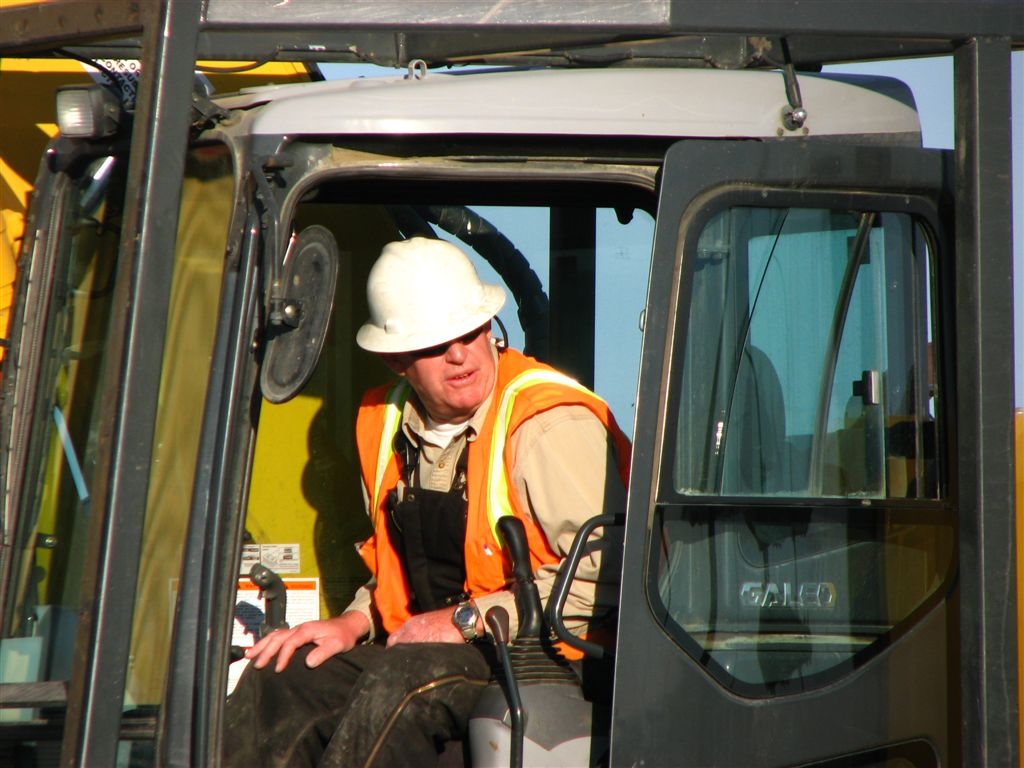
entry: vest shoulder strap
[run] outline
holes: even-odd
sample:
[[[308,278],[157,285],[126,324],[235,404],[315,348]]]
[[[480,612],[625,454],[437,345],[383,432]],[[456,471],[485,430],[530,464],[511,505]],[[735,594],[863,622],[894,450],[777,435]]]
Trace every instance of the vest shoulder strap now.
[[[496,541],[500,541],[497,526],[498,520],[502,517],[514,514],[511,504],[507,478],[504,468],[504,454],[510,429],[516,400],[521,393],[534,386],[554,384],[570,388],[591,397],[596,397],[592,392],[569,376],[555,370],[546,368],[531,368],[513,377],[503,390],[498,405],[491,440],[489,465],[487,469],[487,510],[491,532]]]
[[[377,519],[379,512],[384,475],[393,454],[393,444],[395,436],[400,428],[404,406],[412,389],[406,379],[400,379],[387,393],[384,409],[384,415],[374,477],[375,481],[371,499],[370,511],[372,524],[376,527]]]

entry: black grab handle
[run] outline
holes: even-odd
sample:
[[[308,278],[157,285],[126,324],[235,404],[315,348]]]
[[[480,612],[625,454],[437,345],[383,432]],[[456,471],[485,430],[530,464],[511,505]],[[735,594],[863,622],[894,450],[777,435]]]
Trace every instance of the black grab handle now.
[[[578,530],[563,564],[557,574],[547,605],[547,620],[557,637],[568,645],[582,651],[586,656],[599,659],[614,657],[614,651],[574,635],[566,628],[562,616],[566,600],[585,547],[593,531],[599,527],[624,526],[626,516],[607,514],[593,517],[586,521]]]

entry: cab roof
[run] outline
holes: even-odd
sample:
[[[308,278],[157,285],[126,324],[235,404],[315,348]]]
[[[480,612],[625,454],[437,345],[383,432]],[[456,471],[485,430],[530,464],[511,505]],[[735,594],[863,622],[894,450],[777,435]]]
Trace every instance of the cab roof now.
[[[807,120],[800,128],[787,129],[782,116],[789,105],[783,72],[764,70],[627,69],[489,70],[451,74],[430,72],[400,77],[374,77],[255,89],[217,99],[222,108],[254,110],[246,126],[253,135],[370,135],[393,134],[690,137],[758,137],[886,133],[919,136],[920,127],[912,96],[905,84],[890,78],[839,75],[798,75]]]

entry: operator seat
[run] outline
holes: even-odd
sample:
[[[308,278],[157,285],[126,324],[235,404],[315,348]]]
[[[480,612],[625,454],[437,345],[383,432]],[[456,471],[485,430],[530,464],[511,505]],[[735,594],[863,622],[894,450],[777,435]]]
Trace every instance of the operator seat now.
[[[786,452],[785,431],[785,403],[780,379],[768,355],[758,347],[747,344],[743,350],[737,372],[726,428],[726,444],[724,453],[723,492],[729,494],[771,494],[785,489]]]

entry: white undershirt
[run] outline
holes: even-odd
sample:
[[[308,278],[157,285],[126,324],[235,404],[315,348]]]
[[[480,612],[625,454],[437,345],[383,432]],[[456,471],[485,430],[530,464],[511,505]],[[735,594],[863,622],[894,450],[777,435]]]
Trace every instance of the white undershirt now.
[[[435,445],[442,448],[446,448],[450,442],[459,436],[468,429],[468,423],[445,423],[437,422],[427,415],[425,426],[426,429],[422,437],[426,440]]]

